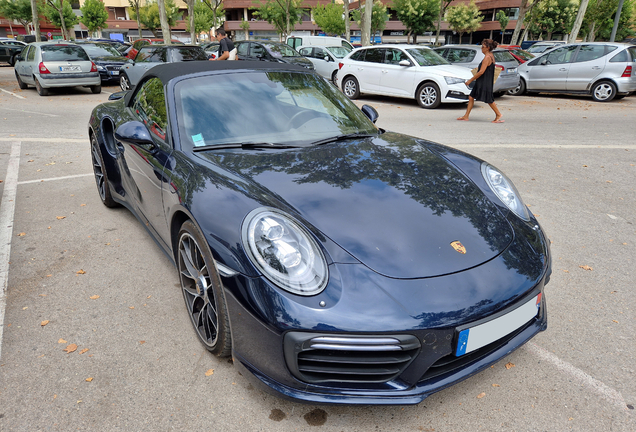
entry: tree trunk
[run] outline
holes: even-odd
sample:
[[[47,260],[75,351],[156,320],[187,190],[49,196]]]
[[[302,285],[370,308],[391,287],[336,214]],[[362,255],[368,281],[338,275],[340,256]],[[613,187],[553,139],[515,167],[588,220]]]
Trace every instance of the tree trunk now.
[[[364,14],[361,20],[361,45],[366,46],[371,45],[371,26],[372,16],[373,0],[365,0],[365,7]]]
[[[533,0],[522,0],[519,11],[519,15],[517,21],[512,37],[510,44],[513,45],[518,45],[519,40],[518,39],[522,29],[525,16],[536,4],[536,2],[531,4],[529,3]]]
[[[41,41],[40,29],[39,24],[39,18],[37,8],[37,4],[36,0],[31,0],[32,16],[32,21],[36,39],[37,43]],[[27,30],[27,35],[28,33],[28,28]]]
[[[159,12],[162,32],[163,39],[165,44],[171,45],[171,36],[170,27],[168,23],[164,0],[156,0],[159,8]]]
[[[590,0],[581,0],[581,2],[577,16],[571,32],[567,42],[572,43],[576,42],[577,37],[585,15],[589,1]]]
[[[67,31],[63,14],[63,2],[64,1],[60,0],[60,7],[58,10],[59,15],[61,20],[61,26],[62,36],[64,40],[68,39]]]
[[[344,9],[345,29],[345,39],[350,42],[350,28],[349,7],[349,0],[343,0]]]
[[[135,9],[138,27],[138,32],[140,40],[142,37],[142,28],[139,17],[140,10],[140,6],[138,1],[135,5]]]

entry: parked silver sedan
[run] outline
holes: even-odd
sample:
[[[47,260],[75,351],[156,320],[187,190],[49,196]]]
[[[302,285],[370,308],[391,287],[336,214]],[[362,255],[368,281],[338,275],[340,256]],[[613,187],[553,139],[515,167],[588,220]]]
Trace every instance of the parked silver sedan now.
[[[42,42],[29,44],[16,59],[15,68],[15,76],[21,89],[26,89],[30,85],[35,86],[39,96],[47,96],[50,88],[71,87],[81,86],[90,88],[93,93],[97,94],[101,92],[101,79],[96,65],[91,60],[83,48],[75,44],[64,42]]]
[[[519,84],[519,80],[518,67],[519,63],[510,53],[507,49],[495,49],[493,52],[496,66],[501,70],[500,74],[493,87],[493,91],[496,96],[500,96],[509,90],[517,88]],[[466,67],[470,69],[478,67],[484,57],[483,53],[480,45],[446,45],[435,49],[434,50],[449,62],[454,65]]]
[[[519,66],[521,78],[519,87],[508,93],[515,95],[520,95],[526,92],[543,92],[591,95],[595,101],[607,102],[617,98],[623,97],[636,90],[636,46],[624,43],[600,42],[589,42],[563,45]]]

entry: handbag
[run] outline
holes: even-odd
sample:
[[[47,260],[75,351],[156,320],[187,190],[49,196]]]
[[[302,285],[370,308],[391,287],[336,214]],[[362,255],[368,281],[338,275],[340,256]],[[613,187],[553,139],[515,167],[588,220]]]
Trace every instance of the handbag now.
[[[502,67],[495,65],[495,69],[493,79],[493,84],[495,83],[498,78],[500,74],[503,69]],[[478,70],[477,66],[476,68],[471,69],[471,72],[474,77],[477,74]]]

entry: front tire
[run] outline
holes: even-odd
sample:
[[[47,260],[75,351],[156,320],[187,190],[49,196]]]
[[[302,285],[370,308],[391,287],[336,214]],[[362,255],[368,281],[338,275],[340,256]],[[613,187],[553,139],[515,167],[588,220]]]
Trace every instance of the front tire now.
[[[359,85],[357,80],[353,77],[349,76],[344,79],[342,83],[342,89],[344,94],[350,99],[356,99],[360,96]]]
[[[519,85],[519,86],[514,89],[508,90],[507,94],[514,96],[519,96],[523,95],[526,91],[526,85],[524,80],[520,78]]]
[[[126,91],[130,90],[131,86],[130,81],[129,79],[125,73],[121,73],[120,78],[120,87],[122,91]]]
[[[178,254],[177,258],[180,281],[185,303],[192,323],[201,343],[213,354],[220,357],[225,357],[231,355],[231,336],[227,309],[222,285],[211,253],[206,240],[197,227],[190,221],[186,221],[181,227],[178,237]]]
[[[48,89],[42,87],[39,81],[35,76],[34,78],[35,86],[37,91],[40,96],[47,96],[50,94],[49,93]]]
[[[434,109],[440,106],[441,102],[441,96],[439,88],[435,83],[430,82],[422,84],[417,90],[416,95],[416,100],[421,107],[427,109]]]
[[[119,204],[113,200],[111,193],[107,174],[105,169],[102,155],[96,138],[93,134],[91,138],[91,155],[95,179],[99,195],[102,202],[106,207],[113,208],[119,207]]]
[[[617,91],[616,86],[612,82],[608,81],[602,81],[595,84],[592,89],[592,96],[595,101],[602,102],[608,102],[614,99],[616,95]]]

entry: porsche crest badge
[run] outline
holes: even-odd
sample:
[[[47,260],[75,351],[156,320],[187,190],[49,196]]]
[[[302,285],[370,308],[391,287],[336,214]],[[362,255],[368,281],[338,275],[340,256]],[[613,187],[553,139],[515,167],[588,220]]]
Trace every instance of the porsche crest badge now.
[[[466,254],[466,249],[462,244],[460,241],[454,241],[449,244],[457,251],[457,252],[462,254]]]

